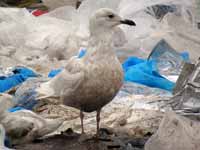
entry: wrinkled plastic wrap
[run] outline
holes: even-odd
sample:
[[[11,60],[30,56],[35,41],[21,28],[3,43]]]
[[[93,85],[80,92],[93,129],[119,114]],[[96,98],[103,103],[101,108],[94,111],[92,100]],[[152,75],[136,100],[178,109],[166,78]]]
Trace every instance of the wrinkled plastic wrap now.
[[[37,17],[32,16],[26,9],[10,9],[0,8],[0,67],[4,68],[19,65],[25,65],[32,68],[47,77],[47,73],[51,70],[65,66],[67,59],[72,56],[77,54],[80,47],[87,47],[89,33],[88,24],[90,16],[98,9],[104,7],[111,8],[124,18],[131,19],[136,22],[136,27],[128,27],[122,25],[116,29],[113,37],[115,49],[121,61],[132,55],[147,58],[154,47],[161,39],[165,39],[176,51],[188,51],[192,59],[199,57],[200,49],[199,31],[194,24],[195,22],[194,5],[193,1],[185,0],[102,0],[84,0],[78,11],[72,7],[66,6],[54,5],[54,10],[44,15]],[[170,92],[129,82],[124,84],[122,88],[113,101],[106,106],[102,111],[103,124],[114,129],[118,129],[125,128],[129,135],[136,136],[135,132],[138,127],[146,130],[148,127],[150,132],[158,125],[158,116],[163,110],[160,106],[173,96]],[[48,79],[41,80],[39,79],[32,79],[25,82],[18,88],[14,99],[19,105],[31,110],[35,104],[35,87],[39,86],[41,82],[47,81]],[[88,114],[92,117],[85,117],[85,121],[87,128],[86,130],[96,129],[96,123],[94,126],[94,120],[97,114]],[[65,129],[69,128],[80,129],[80,121],[74,117],[74,118],[65,123]],[[52,110],[45,111],[46,115],[57,109],[54,114],[59,115],[60,107],[56,106],[51,106]],[[66,110],[71,113],[65,114],[66,118],[71,118],[68,116],[73,116],[73,111],[69,108]],[[3,68],[1,74],[5,74]],[[59,1],[51,0],[52,3]],[[166,70],[170,71],[171,67]],[[119,122],[124,122],[123,125]]]
[[[199,128],[200,126],[199,121],[190,120],[190,119],[180,116],[173,112],[167,112],[164,117],[156,133],[149,139],[145,145],[145,150],[194,150],[199,149],[199,143],[200,137],[198,133],[199,133]]]
[[[157,62],[157,66],[159,73],[165,76],[169,76],[169,75],[173,76],[177,76],[178,77],[181,71],[183,65],[185,61],[188,61],[189,61],[189,58],[185,58],[185,60],[184,59],[182,55],[180,54],[169,45],[165,40],[161,40],[153,49],[148,58],[149,60],[153,60]]]
[[[43,66],[46,65],[50,65],[54,59],[61,60],[65,58],[67,59],[73,55],[78,49],[78,39],[71,33],[74,33],[76,26],[72,26],[72,22],[59,19],[52,17],[47,16],[35,17],[25,9],[9,8],[0,8],[0,47],[1,51],[0,53],[1,61],[1,66],[8,67],[15,65],[26,65],[35,67],[43,65],[42,69],[43,68],[52,66]],[[48,63],[46,62],[51,61]]]
[[[28,23],[27,21],[31,18],[31,14],[27,11],[24,9],[0,8],[0,34],[1,32],[0,41],[0,45],[3,46],[11,45],[17,47],[21,45],[21,44],[25,42],[25,38],[26,32],[29,30],[25,27]]]
[[[158,41],[163,38],[173,47],[177,50],[180,51],[186,50],[190,51],[193,58],[196,58],[197,50],[199,53],[199,40],[195,34],[199,34],[199,31],[193,27],[194,21],[194,16],[193,11],[194,1],[183,1],[185,0],[177,1],[162,0],[146,1],[135,1],[125,0],[121,5],[120,14],[129,17],[134,20],[137,24],[136,28],[134,29],[124,26],[123,29],[125,31],[127,39],[129,39],[129,41],[125,47],[129,49],[134,48],[135,52],[137,49],[138,55],[145,57],[149,54],[151,50]],[[169,7],[168,10],[168,13],[166,13],[166,9],[162,11],[165,15],[161,18],[157,19],[156,13],[160,13],[159,11],[157,12],[153,8],[157,7],[162,4],[166,7]],[[173,11],[169,9],[170,8],[174,8]]]
[[[131,82],[125,82],[121,89],[121,96],[123,95],[122,93],[127,94],[134,95],[132,94],[137,95],[143,95],[147,96],[152,95],[164,97],[169,97],[173,95],[168,91],[161,89],[157,88],[153,88],[143,85]]]
[[[180,51],[184,50],[189,52],[192,59],[196,59],[198,57],[200,49],[199,31],[194,24],[195,21],[194,0],[190,1],[186,0],[153,0],[149,1],[141,0],[101,0],[97,1],[89,0],[84,0],[77,11],[74,7],[67,6],[63,6],[39,17],[34,17],[26,9],[10,9],[0,8],[0,48],[5,50],[5,47],[15,47],[11,49],[13,58],[12,58],[11,64],[16,58],[19,64],[26,64],[33,66],[37,64],[41,64],[45,61],[52,63],[54,59],[60,60],[67,59],[76,54],[80,47],[87,47],[89,34],[88,25],[89,18],[98,8],[107,7],[112,9],[121,15],[122,17],[131,19],[135,21],[137,25],[136,27],[129,27],[121,25],[119,28],[117,28],[113,37],[115,49],[121,61],[132,55],[139,56],[147,59],[147,57],[153,48],[161,39],[165,39],[175,50]],[[19,56],[21,52],[23,52],[23,56]]]

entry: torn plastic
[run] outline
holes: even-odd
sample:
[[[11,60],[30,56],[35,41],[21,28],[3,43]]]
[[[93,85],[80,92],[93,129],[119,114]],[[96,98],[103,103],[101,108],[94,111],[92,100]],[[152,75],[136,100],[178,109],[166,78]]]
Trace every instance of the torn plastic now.
[[[123,66],[124,74],[124,80],[138,83],[146,85],[152,87],[159,88],[167,90],[172,91],[175,85],[174,83],[168,80],[159,74],[157,66],[157,62],[154,60],[145,60],[135,57],[130,57],[121,65]]]
[[[151,95],[163,97],[170,97],[172,96],[171,92],[161,89],[157,88],[154,88],[143,85],[131,82],[124,82],[124,83],[121,89],[121,92],[125,94],[126,92],[129,95],[142,95],[147,96]]]
[[[36,99],[37,95],[36,91],[35,90],[41,83],[46,82],[49,80],[46,78],[31,78],[27,80],[20,85],[17,89],[13,98],[13,100],[15,103],[16,104],[14,108],[20,107],[25,109],[32,110],[33,110],[33,109],[36,105],[38,103]]]
[[[191,120],[182,116],[180,116],[173,112],[167,112],[164,117],[159,127],[159,128],[153,136],[149,139],[145,145],[145,150],[195,150],[199,148],[200,146],[199,142],[200,138],[199,132],[200,126],[200,125],[199,121],[197,121]]]
[[[189,60],[188,58],[182,57],[182,55],[172,48],[165,40],[161,40],[153,49],[148,58],[148,60],[152,60],[156,61],[156,63],[158,70],[161,75],[168,76],[176,76],[178,77],[180,73],[184,62],[188,62]]]
[[[32,16],[29,12],[24,9],[10,9],[0,8],[0,44],[4,47],[14,46],[16,52],[12,53],[12,61],[4,55],[0,62],[7,59],[10,64],[15,64],[15,58],[18,63],[30,65],[31,67],[40,66],[45,63],[48,63],[53,66],[52,61],[57,58],[57,63],[61,60],[67,59],[76,54],[80,47],[87,47],[89,33],[88,26],[89,18],[96,9],[103,7],[107,7],[115,10],[120,16],[134,20],[137,24],[137,26],[133,28],[131,27],[121,26],[115,31],[115,35],[113,37],[115,49],[121,61],[132,55],[146,58],[157,43],[157,42],[164,38],[173,48],[180,51],[184,50],[188,50],[193,60],[198,56],[200,44],[199,38],[200,34],[198,30],[193,27],[194,18],[193,9],[193,1],[181,0],[169,1],[171,0],[156,0],[147,2],[143,0],[140,1],[136,0],[114,0],[110,1],[100,0],[98,2],[91,0],[87,0],[82,3],[78,10],[68,6],[56,9],[53,11],[39,17]],[[161,10],[163,18],[161,21],[146,12],[148,8],[158,7],[160,11],[160,6],[166,6],[166,10]],[[176,7],[176,10],[171,11],[171,6]],[[50,66],[44,66],[41,68],[47,68]],[[20,56],[22,52],[24,55]]]
[[[126,38],[127,36],[128,42],[122,47],[129,50],[132,49],[133,53],[135,53],[142,57],[147,57],[153,48],[160,39],[164,39],[174,48],[180,51],[187,50],[191,53],[191,58],[196,60],[197,56],[197,50],[199,53],[199,40],[196,35],[200,33],[194,26],[194,15],[193,11],[194,7],[194,1],[183,1],[185,0],[177,1],[172,1],[162,0],[145,2],[143,1],[135,1],[127,0],[122,2],[119,9],[121,15],[129,18],[134,20],[138,24],[134,29],[123,26],[121,27],[125,32]],[[167,12],[162,12],[164,16],[162,20],[158,19],[146,12],[148,8],[154,7],[159,5],[163,5],[177,7],[172,11]],[[139,52],[138,49],[142,49]]]
[[[0,76],[0,93],[4,92],[14,87],[19,85],[29,78],[33,77],[37,77],[39,75],[35,73],[35,72],[28,68],[22,67],[15,67],[13,68],[8,70],[8,72],[4,72],[5,76]]]
[[[79,42],[77,38],[69,35],[75,32],[76,27],[72,25],[70,21],[66,21],[52,17],[44,16],[39,17],[35,17],[25,9],[9,8],[0,8],[0,34],[1,32],[0,41],[0,45],[5,47],[12,46],[18,49],[31,49],[32,51],[39,50],[41,51],[40,55],[44,55],[41,53],[44,52],[52,59],[54,58],[61,59],[65,58],[65,56],[72,57],[73,53],[78,47],[77,43]],[[23,55],[28,55],[27,52]],[[48,28],[46,27],[48,23]]]
[[[179,78],[174,92],[175,94],[167,104],[169,104],[170,107],[178,113],[185,116],[190,117],[194,119],[199,119],[200,113],[200,100],[199,102],[200,96],[200,64],[199,59],[196,64],[187,64],[187,63],[184,65],[183,69]]]
[[[148,8],[144,11],[151,15],[157,19],[161,19],[168,13],[172,13],[177,11],[177,9],[175,5],[169,5],[157,4],[159,5],[155,5],[148,7],[146,7]]]

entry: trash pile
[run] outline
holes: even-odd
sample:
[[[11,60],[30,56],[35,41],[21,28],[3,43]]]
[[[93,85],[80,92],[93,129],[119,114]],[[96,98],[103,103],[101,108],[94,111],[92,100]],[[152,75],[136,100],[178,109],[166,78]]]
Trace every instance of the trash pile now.
[[[8,147],[25,150],[29,148],[42,149],[43,145],[47,150],[56,147],[56,142],[66,138],[70,139],[64,148],[79,149],[82,145],[86,150],[88,145],[94,149],[95,143],[77,144],[80,135],[76,133],[81,131],[79,110],[68,106],[61,105],[58,97],[43,95],[38,99],[38,89],[61,74],[65,69],[67,63],[74,59],[83,59],[87,57],[90,40],[89,19],[96,10],[105,7],[110,8],[122,17],[134,20],[136,24],[135,28],[124,26],[115,27],[111,43],[121,63],[124,75],[122,87],[113,100],[103,108],[101,113],[102,141],[95,146],[106,150],[110,147],[120,149],[137,150],[166,150],[174,149],[178,150],[199,149],[198,140],[199,110],[199,73],[200,31],[196,25],[198,16],[195,0],[190,1],[186,0],[154,0],[146,2],[145,0],[101,0],[97,1],[89,0],[60,0],[56,1],[48,0],[39,1],[35,0],[2,0],[0,4],[0,99],[0,130],[6,134],[0,136],[2,141],[0,147],[6,148],[3,143]],[[85,113],[84,123],[86,133],[94,134],[96,130],[95,113]],[[42,138],[41,144],[32,142]],[[46,91],[52,92],[48,86],[44,86]],[[106,145],[104,140],[110,140]],[[48,139],[53,142],[48,144]],[[191,143],[191,137],[195,140]]]
[[[192,150],[199,149],[199,138],[200,138],[198,133],[199,131],[199,122],[180,116],[175,113],[171,112],[167,112],[162,121],[157,132],[148,140],[145,146],[145,150],[154,150],[158,149],[165,150],[173,150],[171,149],[180,150]]]

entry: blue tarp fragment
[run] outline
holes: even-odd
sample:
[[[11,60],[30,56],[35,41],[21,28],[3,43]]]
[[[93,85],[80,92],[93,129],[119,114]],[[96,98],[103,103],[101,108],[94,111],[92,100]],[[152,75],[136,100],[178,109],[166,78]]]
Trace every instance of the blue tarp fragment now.
[[[190,57],[188,52],[186,51],[181,52],[180,54],[182,58],[185,62],[190,62]]]
[[[58,74],[64,69],[62,68],[58,68],[60,69],[54,69],[49,72],[48,77],[51,78],[52,78]]]
[[[39,75],[37,74],[33,71],[27,68],[23,67],[16,67],[13,71],[14,75],[8,76],[10,77],[0,76],[0,91],[1,93],[6,91],[20,84],[26,80],[27,79],[31,77],[36,77]]]
[[[10,112],[15,112],[21,110],[26,110],[22,107],[14,107],[7,110]]]
[[[146,85],[152,87],[164,89],[170,91],[172,91],[175,85],[176,84],[172,82],[160,75],[157,69],[156,61],[152,60],[146,60],[135,57],[130,57],[121,65],[123,66],[124,74],[124,80],[127,81],[134,82]]]
[[[88,51],[84,48],[82,48],[79,53],[78,56],[78,58],[82,58],[86,53]]]

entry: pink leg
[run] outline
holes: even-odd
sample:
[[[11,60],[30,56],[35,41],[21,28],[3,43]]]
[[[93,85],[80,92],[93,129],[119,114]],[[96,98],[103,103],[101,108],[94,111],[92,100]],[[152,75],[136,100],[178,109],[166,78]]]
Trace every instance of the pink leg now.
[[[84,130],[83,121],[84,115],[81,109],[80,111],[80,116],[81,122],[82,134],[84,134]]]
[[[101,109],[97,110],[96,120],[97,122],[97,129],[96,136],[98,139],[99,135],[99,127],[100,119],[100,115]]]

